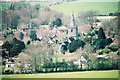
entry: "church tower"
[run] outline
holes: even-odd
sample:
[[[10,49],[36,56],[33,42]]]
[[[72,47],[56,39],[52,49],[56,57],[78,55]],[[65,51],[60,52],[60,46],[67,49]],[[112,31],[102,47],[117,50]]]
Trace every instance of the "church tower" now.
[[[69,37],[73,37],[77,39],[78,39],[78,27],[75,23],[74,14],[72,14],[70,24],[68,28],[68,39]]]

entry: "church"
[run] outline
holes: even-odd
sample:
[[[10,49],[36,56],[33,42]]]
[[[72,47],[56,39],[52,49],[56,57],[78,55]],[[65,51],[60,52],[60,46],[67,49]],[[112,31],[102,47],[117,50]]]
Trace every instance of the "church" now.
[[[68,38],[73,37],[73,38],[78,39],[78,27],[75,22],[74,14],[72,14],[71,19],[70,25],[68,27]]]

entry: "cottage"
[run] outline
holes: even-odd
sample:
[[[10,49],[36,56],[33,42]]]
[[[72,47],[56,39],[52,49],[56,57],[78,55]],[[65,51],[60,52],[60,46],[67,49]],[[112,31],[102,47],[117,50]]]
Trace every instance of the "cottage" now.
[[[13,67],[15,64],[15,62],[7,62],[6,64],[6,68]]]
[[[81,57],[76,61],[73,63],[76,65],[82,66],[81,65],[83,66],[86,65],[88,61],[88,57],[86,57],[82,55],[83,56],[79,56]]]

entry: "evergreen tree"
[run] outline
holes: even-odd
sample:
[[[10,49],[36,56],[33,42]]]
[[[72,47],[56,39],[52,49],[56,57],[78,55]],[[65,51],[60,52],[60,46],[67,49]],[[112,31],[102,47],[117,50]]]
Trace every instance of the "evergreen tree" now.
[[[98,39],[106,39],[106,38],[103,28],[100,28],[98,32]]]

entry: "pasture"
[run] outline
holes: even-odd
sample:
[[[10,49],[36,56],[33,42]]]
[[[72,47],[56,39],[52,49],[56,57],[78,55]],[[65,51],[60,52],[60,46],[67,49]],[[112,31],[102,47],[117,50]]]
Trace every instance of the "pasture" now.
[[[75,1],[77,2],[68,2],[60,4],[50,6],[50,8],[56,11],[64,13],[64,14],[69,16],[73,13],[76,15],[79,13],[92,10],[92,11],[96,11],[100,14],[108,14],[109,13],[118,11],[118,3],[116,2],[81,2]]]

